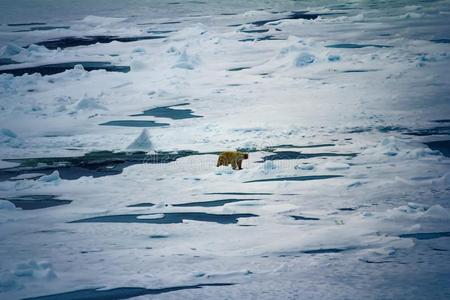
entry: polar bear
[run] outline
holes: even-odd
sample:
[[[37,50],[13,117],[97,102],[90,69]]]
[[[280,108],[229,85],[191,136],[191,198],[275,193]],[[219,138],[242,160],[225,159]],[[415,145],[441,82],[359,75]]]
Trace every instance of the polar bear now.
[[[225,151],[227,152],[222,152],[219,156],[217,163],[217,167],[222,166],[227,166],[231,164],[232,168],[235,170],[242,170],[242,160],[247,159],[248,159],[248,153],[237,151]]]

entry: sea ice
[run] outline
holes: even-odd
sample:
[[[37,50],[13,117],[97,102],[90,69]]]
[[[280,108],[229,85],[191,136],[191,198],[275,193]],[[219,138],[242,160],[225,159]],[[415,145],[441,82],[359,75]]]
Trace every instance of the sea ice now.
[[[153,146],[151,142],[150,137],[148,130],[148,129],[144,128],[141,132],[139,136],[127,147],[128,150],[139,151],[149,151],[153,150]]]
[[[37,181],[42,182],[55,182],[55,183],[61,180],[60,175],[59,177],[59,173],[57,170],[51,173],[51,174],[40,177]]]

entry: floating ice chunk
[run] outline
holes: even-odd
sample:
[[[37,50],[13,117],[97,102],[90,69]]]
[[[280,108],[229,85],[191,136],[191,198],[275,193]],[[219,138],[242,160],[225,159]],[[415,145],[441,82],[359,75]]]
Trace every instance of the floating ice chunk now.
[[[9,201],[5,200],[0,200],[0,210],[12,210],[16,209],[15,205]]]
[[[29,45],[26,49],[18,46],[14,44],[9,44],[0,49],[0,58],[7,58],[12,59],[19,62],[28,62],[33,61],[37,58],[40,58],[52,56],[60,51],[60,49],[56,50],[50,50],[43,46],[39,46],[34,44]]]
[[[80,111],[101,110],[108,110],[107,108],[100,104],[99,104],[97,99],[88,97],[84,97],[76,104],[75,109],[76,111]]]
[[[429,207],[425,205],[420,203],[410,202],[407,205],[407,207],[414,210],[424,211]]]
[[[323,165],[323,167],[327,170],[331,171],[342,170],[348,169],[351,167],[347,164],[345,163],[329,162],[328,162]]]
[[[19,54],[21,54],[21,60],[29,60],[29,58],[42,57],[47,56],[52,53],[56,53],[60,51],[60,49],[54,50],[50,50],[45,47],[46,46],[41,46],[33,44],[31,44]]]
[[[17,277],[25,277],[43,279],[53,279],[57,277],[55,272],[54,272],[50,263],[46,262],[42,262],[38,263],[32,260],[27,263],[22,263],[18,264],[13,274]]]
[[[10,58],[15,55],[19,54],[20,52],[24,50],[25,49],[13,43],[8,43],[7,45],[0,48],[0,58]]]
[[[298,67],[303,67],[313,63],[315,60],[315,56],[314,56],[311,54],[304,52],[303,52],[296,57],[295,62],[295,66]]]
[[[385,217],[394,220],[398,221],[403,220],[407,220],[417,222],[417,220],[426,220],[431,221],[436,220],[450,222],[450,212],[446,209],[439,205],[434,205],[430,207],[426,205],[418,203],[408,203],[407,205],[403,205],[395,208],[389,209],[384,213]]]
[[[41,53],[51,51],[49,50],[44,46],[36,45],[37,44],[32,44],[30,45],[25,49],[28,50],[30,52],[37,52]]]
[[[85,70],[82,64],[76,64],[73,69],[77,71],[83,71]]]
[[[450,220],[450,212],[446,209],[439,205],[433,205],[422,214],[421,218],[439,219],[446,220]]]
[[[74,78],[85,78],[89,77],[89,72],[87,71],[85,71],[84,66],[81,64],[78,64],[74,65],[73,69],[68,69],[64,71],[61,75],[63,78],[63,76],[67,78],[71,77]]]
[[[56,182],[60,180],[61,179],[59,174],[58,170],[55,170],[55,171],[48,175],[43,176],[38,179],[38,181],[43,182]]]
[[[299,164],[294,167],[295,170],[314,170],[315,168],[316,167],[312,164],[304,163],[300,164]]]
[[[149,214],[145,215],[141,215],[137,216],[137,219],[144,219],[142,220],[149,219],[159,219],[164,218],[164,214]]]
[[[4,143],[7,144],[12,147],[18,147],[21,145],[21,141],[14,132],[9,129],[3,128],[1,129],[0,130],[0,144]]]
[[[91,15],[90,15],[79,21],[87,25],[94,27],[108,25],[117,23],[122,22],[126,20],[126,18],[105,17]]]
[[[9,138],[17,138],[17,136],[14,132],[9,129],[5,128],[1,128],[3,129],[0,129],[0,136],[6,137]]]
[[[395,211],[408,214],[415,214],[419,212],[423,212],[427,210],[428,208],[428,206],[418,203],[410,202],[406,205],[403,205],[392,209],[392,211]]]
[[[135,150],[139,151],[140,150],[149,151],[153,150],[153,146],[150,139],[150,136],[147,129],[143,129],[139,136],[126,148],[129,150]]]

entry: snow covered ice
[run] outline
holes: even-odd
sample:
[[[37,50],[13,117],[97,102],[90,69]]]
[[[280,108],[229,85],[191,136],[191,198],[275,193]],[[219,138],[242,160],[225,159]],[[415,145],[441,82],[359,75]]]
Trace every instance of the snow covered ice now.
[[[0,299],[130,299],[450,299],[450,95],[450,85],[447,74],[450,67],[450,1],[234,1],[87,1],[79,8],[65,1],[4,0],[0,5]],[[218,152],[236,149],[250,153],[241,171],[216,166]]]

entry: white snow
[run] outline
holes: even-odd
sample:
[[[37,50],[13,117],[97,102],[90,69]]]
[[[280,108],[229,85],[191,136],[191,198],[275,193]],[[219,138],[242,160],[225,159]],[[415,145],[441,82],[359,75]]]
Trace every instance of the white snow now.
[[[81,62],[72,69],[55,75],[32,74],[20,76],[0,74],[0,239],[0,299],[21,299],[96,287],[142,287],[151,289],[219,282],[236,285],[207,287],[152,295],[156,299],[444,299],[449,293],[450,171],[450,160],[440,151],[431,149],[424,143],[448,140],[448,121],[450,115],[448,73],[450,65],[449,43],[435,41],[449,38],[448,23],[450,1],[377,2],[321,0],[307,3],[299,1],[190,1],[173,4],[154,2],[91,2],[83,9],[70,9],[59,3],[51,9],[38,2],[25,6],[20,1],[2,6],[5,10],[0,27],[0,58],[20,63],[0,66],[0,71],[67,62]],[[113,222],[71,223],[86,218],[132,214],[141,220],[167,217],[170,212],[203,213],[211,220],[185,220],[178,224],[117,223]],[[118,41],[49,49],[36,43],[71,36],[162,37],[130,42]],[[17,209],[6,199],[46,194],[73,201],[69,204],[34,210]],[[243,161],[243,170],[216,166],[217,152],[249,148],[249,159]],[[129,160],[132,151],[173,154],[185,149],[202,153],[152,165],[146,158]],[[199,118],[173,119],[139,114],[148,109],[183,104],[172,109],[190,109]],[[103,150],[126,153],[124,159],[80,161],[72,170],[65,158]],[[98,126],[112,120],[135,120],[170,123],[163,127]],[[132,68],[129,73],[89,70],[80,63],[98,61]],[[6,159],[57,158],[61,172],[43,160],[31,167],[33,160],[24,162],[14,172],[5,169],[19,166]],[[23,31],[36,25],[7,26],[13,23],[39,22],[70,27],[66,29]],[[263,157],[282,151],[299,151],[299,159],[267,160]],[[291,12],[327,13],[316,19],[284,19]],[[243,200],[222,205],[176,206],[182,204],[229,199]],[[228,225],[212,221],[224,214],[244,214]],[[428,135],[416,134],[424,129],[442,131]],[[282,19],[259,26],[250,22]],[[357,48],[329,47],[338,44],[353,44]],[[244,183],[257,179],[280,179],[276,181]],[[79,173],[79,179],[65,178]]]

